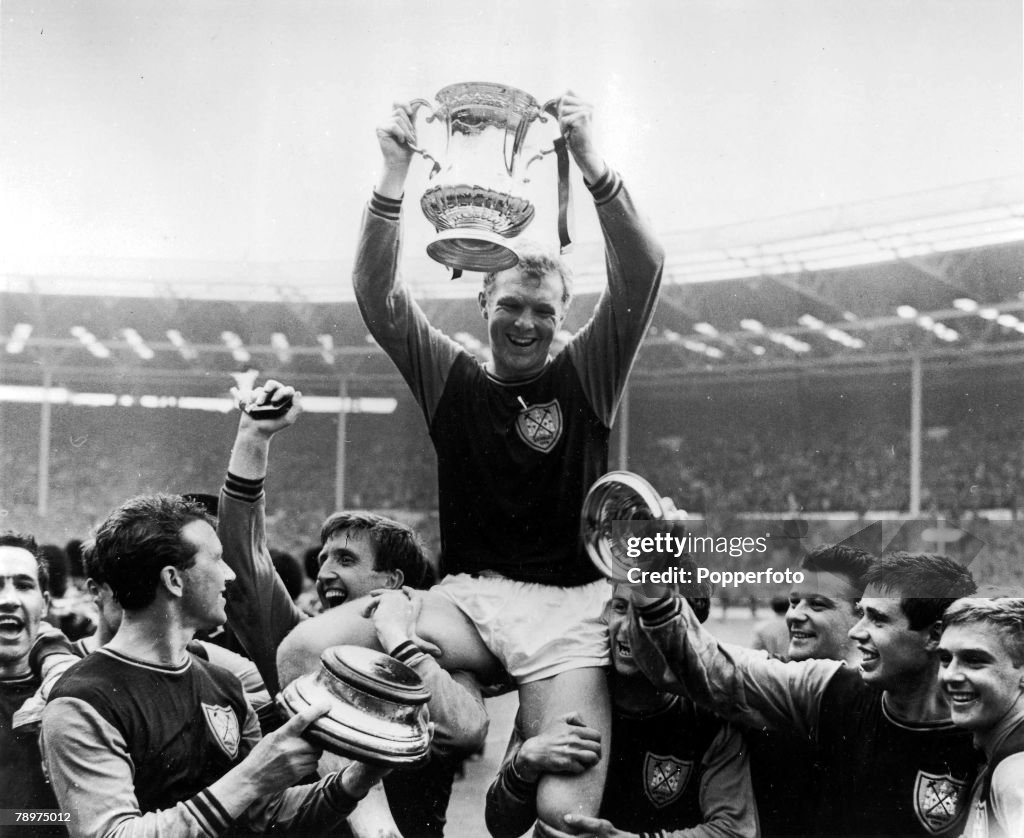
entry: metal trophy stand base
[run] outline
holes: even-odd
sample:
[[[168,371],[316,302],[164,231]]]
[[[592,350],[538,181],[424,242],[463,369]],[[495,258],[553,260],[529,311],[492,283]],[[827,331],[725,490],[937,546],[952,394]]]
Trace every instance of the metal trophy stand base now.
[[[298,678],[283,689],[275,701],[288,718],[317,703],[328,703],[331,709],[307,728],[305,736],[326,751],[377,765],[406,766],[418,763],[428,755],[431,736],[426,705],[431,695],[415,671],[386,654],[354,646],[333,646],[321,654],[321,665],[319,671]]]
[[[519,260],[517,253],[505,243],[501,236],[485,230],[477,230],[466,228],[456,228],[441,231],[427,246],[427,253],[434,260],[446,266],[454,266],[455,269],[488,273],[501,271],[516,266]]]

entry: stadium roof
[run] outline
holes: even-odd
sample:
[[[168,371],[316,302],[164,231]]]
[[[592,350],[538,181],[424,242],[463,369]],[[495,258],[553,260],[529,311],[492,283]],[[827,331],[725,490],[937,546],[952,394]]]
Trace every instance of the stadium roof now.
[[[651,381],[692,377],[791,375],[797,372],[907,367],[913,355],[928,363],[980,366],[1024,361],[1024,182],[1015,178],[968,184],[960,187],[733,226],[666,235],[667,269],[659,307],[634,380]],[[102,276],[0,274],[0,384],[39,385],[44,370],[66,387],[139,387],[144,383],[177,390],[226,389],[230,372],[253,368],[296,381],[306,388],[335,393],[341,378],[391,386],[398,380],[393,367],[369,338],[353,302],[346,267],[326,263],[285,265],[137,263],[93,265]],[[487,339],[473,300],[477,285],[472,277],[453,281],[443,278],[413,285],[431,321],[475,351],[483,351]],[[571,332],[587,318],[604,280],[601,245],[589,241],[574,252],[578,300],[566,325]],[[406,276],[415,276],[422,256],[406,253]]]

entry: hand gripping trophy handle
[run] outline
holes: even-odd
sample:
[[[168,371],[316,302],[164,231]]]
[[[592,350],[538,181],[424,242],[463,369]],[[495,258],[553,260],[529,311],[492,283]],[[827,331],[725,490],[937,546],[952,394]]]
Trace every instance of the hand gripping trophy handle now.
[[[534,156],[529,159],[523,169],[528,169],[535,162],[542,159],[546,156],[559,150],[559,142],[557,139],[551,148],[543,149],[539,150]],[[549,99],[542,107],[541,111],[553,117],[557,120],[558,116],[558,110],[559,98]],[[545,116],[539,116],[539,121],[546,122]]]
[[[441,170],[440,164],[435,157],[423,148],[411,142],[407,142],[407,147],[413,152],[420,155],[426,160],[432,161],[433,165],[429,176],[432,177]],[[436,117],[430,102],[423,98],[417,98],[409,101],[409,106],[412,120],[415,122],[416,115],[420,107],[425,107],[431,112],[426,121],[433,121]]]
[[[569,174],[569,160],[566,137],[559,136],[554,142],[551,148],[541,150],[526,162],[524,170],[528,170],[531,164],[552,153],[556,154],[557,173],[558,207],[557,224],[561,254],[565,254],[571,249],[573,234],[571,230],[572,222],[572,210]],[[547,101],[541,109],[542,113],[547,113],[557,120],[560,98],[554,98]],[[540,121],[546,121],[544,117],[540,116]],[[528,178],[524,178],[524,182],[528,182]]]

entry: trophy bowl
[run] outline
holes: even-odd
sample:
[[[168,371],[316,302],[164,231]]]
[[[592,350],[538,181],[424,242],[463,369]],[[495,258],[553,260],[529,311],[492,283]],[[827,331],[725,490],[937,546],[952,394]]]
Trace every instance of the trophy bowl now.
[[[305,732],[306,737],[326,751],[376,765],[405,766],[416,764],[428,756],[431,737],[426,704],[431,695],[415,671],[388,655],[361,647],[340,645],[323,650],[319,671],[295,679],[280,692],[275,701],[288,719],[315,703],[326,703],[331,706],[328,713],[312,722]]]
[[[523,162],[527,134],[534,121],[546,122],[545,112],[554,112],[554,101],[541,106],[533,96],[508,85],[486,82],[468,82],[446,86],[435,95],[437,106],[433,108],[425,98],[412,101],[412,108],[426,107],[432,110],[426,121],[442,121],[446,128],[446,149],[441,161],[417,145],[410,148],[434,162],[430,185],[421,198],[421,209],[438,234],[426,249],[429,255],[438,262],[459,270],[493,272],[516,266],[519,257],[506,241],[520,234],[534,218],[536,208],[522,193],[526,169],[535,160],[554,150],[549,148]]]
[[[594,565],[607,579],[621,580],[636,562],[628,558],[624,541],[627,534],[621,522],[672,520],[678,515],[677,511],[667,504],[647,480],[637,474],[626,471],[610,471],[594,482],[584,501],[581,519],[581,535],[588,555]]]

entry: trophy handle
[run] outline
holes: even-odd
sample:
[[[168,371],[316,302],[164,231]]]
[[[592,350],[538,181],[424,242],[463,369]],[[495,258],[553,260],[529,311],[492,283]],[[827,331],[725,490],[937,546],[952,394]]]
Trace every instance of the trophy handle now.
[[[548,122],[544,115],[546,113],[557,119],[558,105],[560,97],[548,100],[541,108],[538,118],[540,122]],[[529,169],[530,165],[550,154],[555,153],[558,149],[557,143],[550,148],[541,150],[528,160],[524,167],[524,172]],[[528,178],[524,178],[524,182],[529,182]]]
[[[532,163],[554,152],[557,163],[558,217],[557,223],[560,247],[560,253],[566,254],[572,246],[572,222],[571,193],[569,175],[569,157],[566,137],[559,135],[550,149],[543,149],[528,160],[524,168],[523,182],[528,183],[529,179],[525,174]],[[547,100],[541,109],[539,120],[543,122],[547,121],[543,114],[547,113],[557,119],[559,98]]]
[[[406,145],[411,151],[422,156],[425,160],[429,160],[433,162],[429,177],[432,177],[441,171],[441,167],[437,159],[423,148],[408,141]],[[437,117],[429,101],[423,98],[417,98],[410,101],[409,104],[414,122],[417,113],[420,107],[426,107],[430,112],[427,121],[432,121]]]

